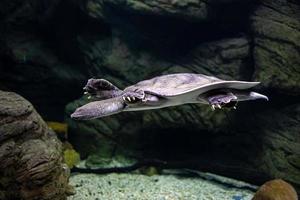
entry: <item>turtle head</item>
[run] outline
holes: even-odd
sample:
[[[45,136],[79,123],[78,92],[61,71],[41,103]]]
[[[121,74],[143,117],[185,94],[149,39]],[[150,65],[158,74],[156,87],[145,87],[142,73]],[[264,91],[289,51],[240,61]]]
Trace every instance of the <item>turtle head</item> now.
[[[114,98],[108,99],[100,101],[94,101],[77,108],[73,114],[71,114],[71,118],[78,120],[88,120],[102,117],[107,116],[118,113],[123,111],[126,106],[123,101],[121,97],[116,97]]]

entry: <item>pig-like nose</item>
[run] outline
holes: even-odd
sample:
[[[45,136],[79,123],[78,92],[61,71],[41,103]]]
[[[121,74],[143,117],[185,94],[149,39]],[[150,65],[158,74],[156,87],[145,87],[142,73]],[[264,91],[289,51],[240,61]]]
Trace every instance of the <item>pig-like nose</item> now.
[[[77,108],[74,113],[71,114],[71,118],[78,120],[85,120],[89,119],[88,115],[85,109],[79,108]]]

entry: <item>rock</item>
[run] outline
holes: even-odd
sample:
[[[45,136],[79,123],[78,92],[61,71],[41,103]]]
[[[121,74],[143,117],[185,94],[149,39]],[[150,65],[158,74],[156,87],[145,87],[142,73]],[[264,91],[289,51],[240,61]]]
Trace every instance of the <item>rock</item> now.
[[[252,27],[254,38],[254,54],[255,70],[254,79],[261,81],[264,86],[279,92],[292,95],[300,95],[300,73],[299,69],[300,63],[300,54],[299,50],[300,46],[299,42],[300,40],[300,6],[299,2],[288,0],[280,1],[264,0],[262,4],[255,11],[252,17]]]
[[[49,1],[45,0],[44,1],[32,0],[34,1],[26,0],[25,1],[15,0],[13,1],[5,0],[0,2],[0,15],[4,20],[0,23],[7,23],[5,24],[9,26],[3,26],[9,29],[14,28],[11,25],[17,26],[32,25],[33,22],[39,21],[47,17],[52,14],[52,13],[57,7],[60,2],[60,0]],[[5,30],[1,30],[3,31],[7,31],[6,28]]]
[[[65,29],[68,25],[71,33],[76,32],[65,16],[66,24],[62,32],[55,22],[55,17],[61,15],[59,8],[67,5],[60,4],[60,0],[48,1],[37,1],[2,1],[0,4],[1,9],[0,12],[3,16],[3,20],[1,20],[0,24],[3,29],[1,29],[0,66],[0,89],[17,92],[32,102],[40,113],[49,120],[62,120],[64,107],[66,103],[79,96],[80,87],[88,77],[88,70],[81,70],[84,65],[80,61],[80,56],[76,55],[76,41],[72,35],[65,36],[70,32]],[[74,40],[71,47],[62,48],[71,40]],[[68,54],[72,54],[72,59],[68,60]],[[57,35],[52,37],[55,32]],[[61,54],[62,50],[63,56]]]
[[[276,178],[281,178],[289,182],[296,187],[298,191],[300,187],[300,169],[295,160],[300,160],[300,142],[298,130],[299,130],[300,114],[300,104],[295,104],[282,109],[279,109],[276,111],[271,110],[263,115],[259,116],[260,121],[258,127],[260,131],[260,135],[257,136],[261,142],[260,149],[261,153],[257,154],[255,163],[259,166],[258,168],[266,173],[270,174],[271,177]],[[267,116],[273,116],[271,118]]]
[[[127,156],[125,156],[120,153],[116,153],[113,155],[108,156],[106,155],[102,155],[98,153],[99,154],[95,154],[89,155],[90,156],[86,159],[85,166],[85,167],[90,168],[104,168],[102,169],[109,168],[115,168],[126,167],[131,166],[136,163],[136,160],[135,159],[131,159]]]
[[[81,83],[86,79],[85,76],[71,66],[61,62],[57,56],[48,48],[46,43],[38,36],[31,33],[22,33],[22,35],[11,35],[6,38],[6,59],[11,61],[0,66],[0,70],[6,72],[0,74],[1,87],[10,89],[11,91],[15,91],[29,98],[46,117],[51,119],[62,119],[57,117],[58,113],[62,113],[63,108],[66,102],[77,96],[70,90],[73,90],[69,88],[74,88],[81,89]]]
[[[71,169],[75,166],[80,163],[80,156],[78,152],[77,153],[74,149],[68,148],[70,149],[66,149],[63,151],[64,155],[64,160],[68,167]]]
[[[236,0],[224,0],[220,1],[212,0],[192,0],[170,1],[164,0],[166,1],[156,0],[152,1],[130,0],[116,0],[112,1],[108,0],[88,0],[83,3],[79,1],[86,12],[91,16],[97,18],[101,18],[107,21],[117,21],[110,19],[113,15],[111,14],[126,17],[126,13],[133,15],[151,16],[155,17],[166,18],[183,19],[187,21],[198,22],[209,21],[215,18],[218,10],[217,8],[229,4],[239,3],[248,5],[247,4],[251,3],[251,0],[244,1]]]
[[[124,11],[131,13],[136,13],[144,15],[170,16],[180,18],[184,18],[190,20],[207,20],[209,11],[209,5],[207,2],[199,0],[193,0],[171,1],[161,1],[157,0],[153,1],[128,0],[125,1],[119,0],[112,1],[106,0],[100,0],[96,1],[86,1],[86,7],[87,11],[91,16],[96,17],[107,17],[107,10],[111,11],[112,9]]]
[[[186,56],[180,59],[176,60],[177,66],[171,66],[169,71],[168,69],[166,73],[177,72],[176,67],[180,67],[186,71],[194,72],[203,74],[207,74],[229,80],[231,79],[246,80],[250,78],[252,73],[248,63],[247,63],[250,55],[249,50],[249,40],[245,37],[239,37],[237,38],[230,38],[212,42],[203,43],[190,51]]]
[[[263,185],[262,185],[254,196],[252,200],[298,200],[298,197],[296,192],[294,188],[288,183],[283,180],[279,179],[275,179],[277,180],[272,180],[267,182]]]
[[[241,107],[237,112],[243,113],[243,115],[231,115],[232,122],[229,128],[229,133],[225,134],[203,134],[198,142],[197,155],[196,159],[193,163],[201,169],[210,171],[211,169],[215,173],[230,177],[234,177],[238,174],[239,179],[248,181],[252,183],[261,184],[271,179],[280,178],[285,180],[292,184],[298,192],[300,185],[300,169],[297,161],[300,160],[300,151],[299,128],[300,104],[295,104],[281,108],[273,109],[274,105],[268,109],[260,112],[255,106],[249,110],[245,107]]]
[[[63,159],[61,145],[54,132],[49,129],[46,124],[35,110],[31,104],[23,98],[15,93],[0,91],[0,156],[1,162],[0,167],[1,199],[66,199],[67,195],[71,188],[68,184],[69,170],[67,166],[63,163]]]

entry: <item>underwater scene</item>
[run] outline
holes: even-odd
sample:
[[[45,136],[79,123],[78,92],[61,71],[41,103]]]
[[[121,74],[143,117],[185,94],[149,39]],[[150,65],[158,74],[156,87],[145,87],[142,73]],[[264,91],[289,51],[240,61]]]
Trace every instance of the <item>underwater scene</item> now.
[[[300,0],[0,0],[0,200],[297,200],[300,193]]]

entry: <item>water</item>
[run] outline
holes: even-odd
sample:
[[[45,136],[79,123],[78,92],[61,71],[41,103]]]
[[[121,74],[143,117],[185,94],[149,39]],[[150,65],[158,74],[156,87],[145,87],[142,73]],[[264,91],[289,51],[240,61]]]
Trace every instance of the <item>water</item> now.
[[[299,136],[300,120],[299,40],[300,36],[299,3],[291,0],[283,2],[266,0],[259,1],[200,1],[190,0],[172,1],[110,0],[22,1],[13,0],[0,2],[0,199],[174,199],[178,200],[213,199],[247,200],[252,199],[258,187],[267,181],[280,178],[289,183],[299,192],[300,184],[300,141]],[[296,198],[292,190],[285,188],[286,193]]]

